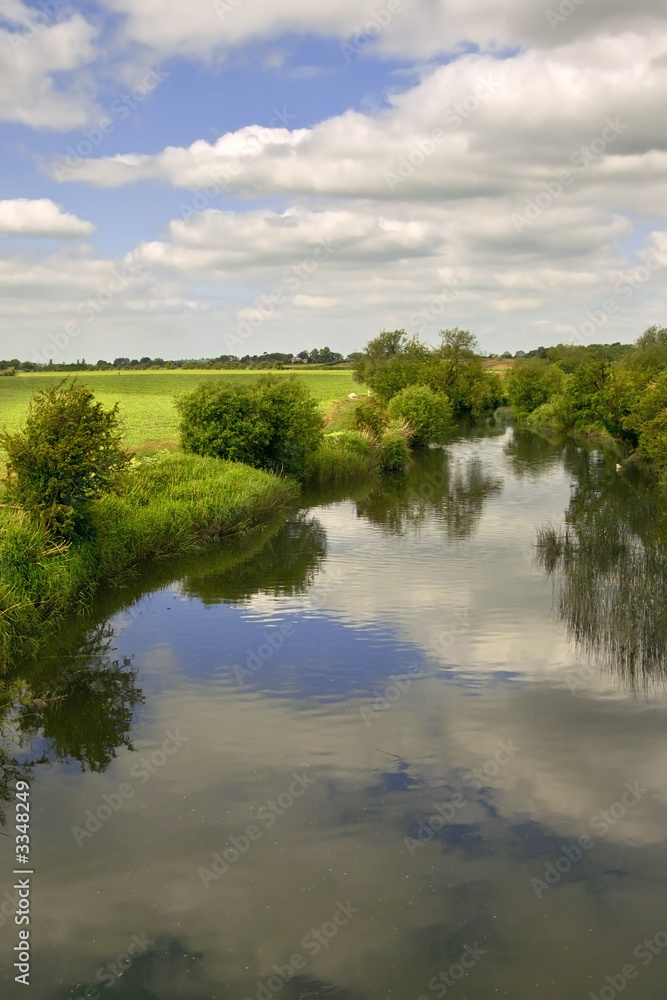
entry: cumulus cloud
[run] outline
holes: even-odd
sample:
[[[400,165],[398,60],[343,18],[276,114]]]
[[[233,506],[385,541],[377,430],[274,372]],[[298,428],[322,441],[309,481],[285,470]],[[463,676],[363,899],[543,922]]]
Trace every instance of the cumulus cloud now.
[[[182,190],[181,205],[167,218],[134,248],[132,285],[107,307],[117,330],[132,330],[140,313],[146,353],[169,353],[168,339],[181,337],[184,317],[197,353],[229,352],[225,337],[237,338],[235,354],[293,344],[294,331],[309,329],[316,309],[319,334],[334,347],[352,350],[382,328],[403,327],[435,340],[438,328],[457,324],[472,327],[487,349],[535,346],[535,342],[581,336],[596,340],[631,339],[662,315],[667,299],[667,219],[667,134],[662,123],[667,73],[667,20],[658,0],[637,0],[630,11],[618,0],[602,4],[562,0],[538,9],[516,0],[394,0],[362,13],[356,0],[289,1],[275,6],[261,0],[197,0],[186,7],[171,0],[103,0],[102,6],[118,16],[113,50],[158,59],[174,53],[205,63],[262,38],[275,41],[274,68],[280,73],[284,33],[315,33],[341,43],[341,63],[375,53],[411,60],[411,83],[368,111],[351,110],[295,130],[278,116],[269,128],[251,122],[218,137],[162,148],[137,143],[114,157],[83,156],[76,169],[53,178],[106,189],[142,181]],[[71,48],[59,57],[70,80],[94,50],[90,26],[63,18],[44,27],[20,53],[24,68],[16,119],[52,125],[86,113],[87,97],[52,88],[55,29],[70,32]],[[78,267],[64,255],[39,264],[9,257],[4,243],[5,277],[34,288],[33,315],[56,325],[120,265],[86,258]],[[11,16],[24,9],[20,0],[4,0]],[[444,51],[452,58],[445,65],[431,58]]]
[[[662,117],[667,68],[659,59],[667,50],[667,29],[648,40],[636,34],[567,46],[548,56],[533,50],[505,60],[475,54],[426,72],[416,86],[391,99],[391,108],[371,114],[349,111],[307,129],[265,128],[252,124],[212,142],[198,140],[188,147],[169,147],[154,155],[132,153],[82,162],[76,176],[104,188],[150,179],[185,188],[222,189],[247,197],[279,193],[294,197],[320,196],[457,203],[472,198],[507,198],[520,207],[547,184],[554,184],[564,170],[572,174],[572,191],[587,204],[611,204],[616,208],[642,210],[655,205],[656,186],[664,192],[667,143]]]
[[[185,6],[178,0],[166,0],[158,5],[154,0],[103,0],[103,6],[124,18],[124,29],[127,39],[148,46],[162,54],[176,52],[209,57],[213,52],[289,33],[305,33],[337,37],[353,51],[341,50],[341,58],[373,53],[425,60],[439,53],[460,51],[465,42],[489,51],[501,51],[518,46],[556,47],[573,38],[587,38],[600,33],[618,34],[631,29],[649,30],[665,17],[662,0],[636,0],[630,9],[624,0],[607,0],[603,5],[573,0],[569,4],[559,0],[537,7],[520,0],[382,0],[371,8],[360,7],[358,0],[318,0],[318,4],[303,0],[284,0],[279,5],[266,0],[193,0]]]
[[[98,53],[95,44],[97,30],[78,13],[59,11],[57,0],[53,0],[54,14],[26,6],[18,0],[3,5],[2,21],[8,26],[0,27],[0,120],[19,122],[32,127],[65,130],[86,124],[91,114],[92,102],[84,81],[77,78],[76,72],[91,63]]]
[[[0,233],[8,235],[66,238],[76,238],[90,236],[97,228],[90,222],[79,219],[72,213],[64,212],[62,208],[49,199],[36,199],[19,198],[0,201]]]

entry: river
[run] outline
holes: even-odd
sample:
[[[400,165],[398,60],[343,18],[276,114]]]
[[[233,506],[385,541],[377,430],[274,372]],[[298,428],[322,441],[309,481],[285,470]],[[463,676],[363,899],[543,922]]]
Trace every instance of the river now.
[[[160,565],[100,598],[88,619],[73,619],[30,668],[33,688],[46,692],[40,704],[26,703],[13,722],[16,773],[29,776],[31,809],[30,992],[31,1000],[245,1000],[339,998],[343,1000],[497,1000],[662,999],[667,972],[667,698],[665,694],[666,532],[648,481],[603,452],[498,426],[422,453],[408,476],[320,496],[250,539]],[[14,920],[12,802],[5,803],[11,839],[0,838],[4,996],[26,996],[6,961],[19,935]]]

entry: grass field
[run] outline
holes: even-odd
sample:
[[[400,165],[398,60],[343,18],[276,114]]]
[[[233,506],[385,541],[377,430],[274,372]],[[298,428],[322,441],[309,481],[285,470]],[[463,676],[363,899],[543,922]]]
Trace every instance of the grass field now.
[[[119,402],[127,446],[136,450],[145,451],[177,445],[178,439],[178,415],[173,401],[177,396],[190,390],[203,381],[253,382],[267,371],[251,372],[246,370],[216,372],[192,371],[92,372],[77,373],[76,377],[92,389],[99,400],[107,407]],[[28,411],[30,397],[42,388],[60,381],[63,376],[59,375],[33,374],[0,379],[0,427],[13,431],[23,423]],[[343,399],[352,391],[365,391],[353,380],[352,371],[314,371],[270,372],[280,378],[293,375],[305,381],[318,402],[323,413],[327,412],[335,401]]]

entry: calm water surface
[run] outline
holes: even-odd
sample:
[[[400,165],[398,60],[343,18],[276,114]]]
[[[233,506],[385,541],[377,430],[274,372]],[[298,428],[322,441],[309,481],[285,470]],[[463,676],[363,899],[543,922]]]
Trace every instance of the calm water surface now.
[[[103,596],[89,621],[74,620],[32,668],[33,688],[46,692],[45,703],[20,709],[12,731],[17,767],[32,761],[32,969],[30,990],[14,983],[8,957],[17,937],[8,905],[1,916],[5,994],[33,999],[250,1000],[313,998],[517,1000],[663,999],[667,977],[667,701],[664,684],[666,559],[650,486],[629,472],[615,473],[615,457],[510,431],[475,436],[424,454],[406,479],[355,488],[353,495],[315,496],[306,508],[248,541],[160,567],[125,591]],[[12,899],[13,852],[4,836],[0,841],[0,897]]]

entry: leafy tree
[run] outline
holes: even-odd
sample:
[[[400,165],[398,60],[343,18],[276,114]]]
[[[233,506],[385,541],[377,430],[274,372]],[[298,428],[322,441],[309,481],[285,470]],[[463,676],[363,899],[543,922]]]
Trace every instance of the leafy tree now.
[[[367,344],[363,357],[357,364],[355,372],[357,379],[370,386],[385,403],[408,386],[425,385],[448,396],[456,415],[479,415],[497,406],[503,397],[502,387],[498,376],[486,370],[476,352],[477,342],[471,333],[455,328],[441,333],[443,343],[436,349],[432,349],[415,338],[411,338],[402,330],[384,332]]]
[[[118,488],[120,472],[129,464],[130,456],[123,450],[117,404],[106,412],[101,403],[95,402],[93,392],[81,383],[64,381],[36,394],[31,403],[25,429],[13,434],[0,433],[0,444],[6,449],[8,473],[7,485],[9,498],[35,515],[50,530],[67,541],[90,532],[90,501],[101,493]]]
[[[427,385],[418,386],[414,385],[403,389],[393,397],[388,406],[389,415],[394,419],[404,421],[409,425],[412,443],[417,446],[443,441],[451,427],[453,412],[451,404],[447,396],[442,393],[436,393]]]
[[[457,363],[460,359],[469,359],[475,357],[479,350],[477,338],[470,332],[456,327],[454,328],[440,331],[441,340],[440,355]]]
[[[527,415],[548,401],[563,388],[563,374],[560,368],[540,358],[520,360],[506,376],[505,387],[510,404],[519,418]]]

